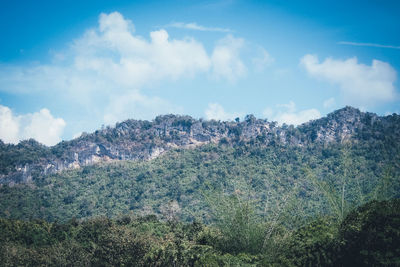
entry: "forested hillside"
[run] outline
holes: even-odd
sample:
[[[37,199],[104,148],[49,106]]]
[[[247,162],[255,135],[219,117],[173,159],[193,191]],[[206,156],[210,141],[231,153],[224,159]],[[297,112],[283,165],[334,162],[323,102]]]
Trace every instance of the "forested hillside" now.
[[[372,199],[386,199],[400,196],[400,120],[398,115],[382,117],[347,107],[318,120],[296,127],[283,125],[282,127],[248,116],[244,122],[201,122],[202,131],[207,128],[208,138],[218,136],[218,140],[190,147],[183,145],[170,148],[151,160],[116,160],[83,166],[46,174],[37,169],[25,183],[5,183],[0,189],[0,213],[2,217],[19,219],[40,218],[52,221],[57,220],[65,221],[71,218],[85,218],[104,215],[112,217],[128,213],[141,215],[156,214],[162,218],[171,207],[177,210],[176,215],[185,221],[201,220],[207,222],[213,221],[207,195],[224,197],[234,193],[247,196],[257,203],[257,212],[262,216],[267,216],[276,209],[284,209],[281,204],[296,203],[297,212],[305,217],[333,213],[342,218],[346,211]],[[200,124],[187,117],[163,116],[151,123],[128,121],[107,129],[49,148],[32,141],[22,142],[16,146],[3,144],[1,157],[3,172],[25,161],[25,170],[58,156],[67,158],[69,151],[78,149],[89,142],[95,142],[100,149],[99,157],[105,157],[111,144],[124,150],[123,144],[135,144],[139,147],[163,146],[165,141],[186,144],[200,133],[194,125]],[[157,130],[162,124],[177,128],[182,130],[175,135],[161,135]],[[140,153],[135,147],[128,151],[134,159]],[[120,125],[136,125],[123,132]],[[140,140],[129,143],[127,137],[131,140]]]
[[[114,127],[107,127],[90,134],[84,133],[78,138],[70,141],[64,141],[52,147],[47,147],[33,140],[22,141],[18,145],[6,144],[0,141],[0,184],[26,183],[45,175],[105,162],[125,160],[140,161],[153,159],[169,151],[179,148],[193,148],[206,144],[228,144],[233,147],[246,143],[251,144],[256,143],[260,146],[272,146],[277,145],[305,147],[311,145],[318,145],[341,144],[345,141],[356,143],[361,142],[379,146],[385,145],[387,147],[375,147],[379,150],[391,150],[393,143],[400,139],[400,116],[394,114],[390,116],[380,117],[375,114],[362,112],[349,106],[329,114],[323,118],[303,124],[297,127],[285,125],[279,126],[274,122],[258,119],[251,115],[246,116],[244,121],[237,120],[232,122],[210,121],[197,120],[187,116],[166,115],[157,117],[152,121],[145,121],[129,120],[119,123]]]
[[[158,117],[152,122],[127,121],[68,142],[63,142],[53,147],[46,147],[32,140],[15,145],[1,144],[1,160],[0,211],[2,258],[11,265],[41,264],[56,265],[67,265],[72,258],[83,265],[119,265],[128,264],[166,266],[173,264],[182,266],[221,265],[251,266],[260,265],[331,266],[369,264],[375,265],[399,263],[400,247],[398,201],[400,193],[400,119],[398,115],[382,117],[347,107],[330,114],[324,118],[295,127],[273,123],[249,116],[242,122],[196,121],[189,117],[171,116]],[[377,238],[382,241],[379,246],[367,246]]]
[[[80,218],[105,215],[112,217],[128,213],[144,215],[157,214],[161,216],[173,205],[179,211],[176,215],[187,222],[196,219],[212,220],[206,195],[223,196],[235,193],[248,196],[257,203],[257,209],[260,214],[267,215],[271,210],[288,204],[290,199],[306,216],[337,211],[337,205],[341,206],[337,199],[342,193],[342,187],[345,187],[344,200],[346,209],[359,205],[370,199],[400,197],[399,164],[399,156],[383,150],[374,150],[368,144],[352,146],[348,144],[340,145],[336,144],[323,147],[317,145],[305,147],[277,145],[262,147],[252,144],[243,144],[236,147],[225,145],[207,145],[191,150],[182,149],[172,151],[152,161],[138,162],[127,161],[89,166],[42,177],[31,183],[11,186],[3,185],[0,189],[1,198],[0,207],[3,217],[19,219],[39,218],[64,221],[73,217]]]

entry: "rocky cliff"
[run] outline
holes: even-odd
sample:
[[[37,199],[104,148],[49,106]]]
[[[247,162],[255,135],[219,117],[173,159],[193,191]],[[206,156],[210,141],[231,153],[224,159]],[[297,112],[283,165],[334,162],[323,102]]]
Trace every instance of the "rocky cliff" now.
[[[209,143],[220,143],[228,145],[239,145],[245,143],[264,145],[286,145],[303,146],[315,143],[324,144],[349,140],[356,141],[362,139],[390,138],[394,140],[400,140],[400,116],[396,115],[381,117],[371,113],[365,113],[351,107],[345,107],[317,120],[311,121],[296,127],[286,125],[278,126],[276,122],[258,119],[251,115],[246,116],[245,120],[241,122],[237,121],[229,122],[196,120],[188,116],[166,115],[157,117],[152,121],[129,120],[119,123],[114,127],[107,127],[90,134],[84,133],[79,138],[69,141],[64,141],[52,147],[46,147],[33,140],[24,141],[17,145],[6,145],[0,141],[0,183],[28,183],[36,177],[68,169],[78,168],[95,163],[122,160],[150,160],[169,150],[179,148],[186,149]]]

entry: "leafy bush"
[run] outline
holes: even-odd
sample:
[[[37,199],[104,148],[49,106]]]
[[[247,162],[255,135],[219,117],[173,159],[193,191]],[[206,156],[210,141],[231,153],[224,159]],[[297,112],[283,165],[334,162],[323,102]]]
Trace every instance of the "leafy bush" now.
[[[340,252],[342,256],[341,263],[347,266],[400,266],[400,199],[386,201],[373,201],[351,212],[346,218],[341,225],[339,231],[341,245]]]

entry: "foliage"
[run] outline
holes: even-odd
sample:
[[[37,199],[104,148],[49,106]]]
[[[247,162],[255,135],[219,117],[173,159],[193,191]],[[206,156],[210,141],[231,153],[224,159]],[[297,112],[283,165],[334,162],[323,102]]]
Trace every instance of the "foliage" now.
[[[209,243],[211,245],[226,253],[236,254],[243,252],[254,254],[258,253],[263,249],[263,245],[265,234],[265,230],[260,221],[260,217],[256,216],[254,208],[254,203],[247,197],[241,196],[241,192],[238,190],[231,195],[227,196],[218,196],[212,200],[213,215],[215,220],[215,224],[219,231],[218,238]],[[211,196],[208,196],[208,201],[210,201]]]
[[[335,218],[329,217],[320,218],[296,230],[292,231],[290,237],[285,240],[279,253],[274,257],[265,256],[262,260],[263,265],[290,266],[398,266],[400,262],[400,199],[394,199],[389,201],[372,201],[350,212],[342,222],[338,224]]]
[[[35,179],[33,183],[12,186],[4,185],[0,187],[0,217],[22,219],[42,218],[51,221],[66,221],[73,217],[80,218],[89,218],[93,216],[117,217],[121,214],[131,213],[141,215],[156,214],[160,217],[166,215],[169,203],[175,203],[178,219],[186,221],[198,220],[209,223],[213,220],[210,206],[202,193],[208,190],[217,193],[223,188],[228,195],[237,190],[244,192],[250,189],[257,203],[254,212],[263,217],[267,216],[270,208],[278,205],[282,195],[290,195],[291,201],[302,208],[298,219],[305,220],[317,214],[329,215],[337,213],[315,181],[327,185],[327,190],[334,192],[341,192],[343,169],[343,146],[335,144],[323,147],[318,145],[305,147],[273,145],[268,147],[245,143],[234,147],[223,145],[207,145],[191,150],[177,150],[171,151],[156,159],[145,162],[115,162],[85,167]],[[384,181],[387,189],[385,198],[400,197],[400,176],[399,154],[389,155],[377,153],[370,154],[371,147],[366,144],[356,144],[347,148],[352,171],[346,176],[345,202],[349,209],[376,197]],[[304,166],[308,166],[313,178],[304,171]]]
[[[368,113],[363,115],[359,112],[349,117],[341,117],[335,112],[326,118],[295,127],[291,126],[273,127],[276,135],[263,134],[251,139],[243,138],[255,129],[247,126],[260,122],[252,116],[247,116],[244,122],[226,123],[207,121],[200,123],[208,129],[225,131],[227,126],[230,137],[217,144],[204,145],[193,149],[174,149],[155,159],[147,161],[123,161],[99,164],[49,175],[36,175],[30,184],[0,184],[0,264],[7,266],[150,266],[322,266],[399,265],[399,229],[400,167],[399,116],[390,116],[380,119]],[[125,142],[128,137],[147,147],[154,147],[156,136],[166,130],[157,126],[169,123],[181,131],[174,130],[162,137],[164,141],[178,140],[183,130],[189,136],[198,123],[189,117],[166,116],[156,118],[154,122],[128,121],[69,142],[63,142],[49,149],[32,140],[24,141],[17,145],[6,145],[0,141],[0,175],[11,173],[17,168],[25,168],[33,162],[69,158],[69,149],[80,142],[114,143]],[[344,143],[342,135],[330,131],[331,123],[338,123],[344,132],[353,131],[355,137]],[[335,142],[324,142],[322,138],[334,138]],[[341,113],[355,112],[346,107]],[[133,134],[128,129],[141,129]]]
[[[396,266],[400,265],[400,199],[388,201],[373,201],[351,212],[342,223],[339,229],[339,236],[341,244],[342,264],[349,266]]]
[[[247,263],[255,260],[251,255],[237,257],[217,251],[210,246],[199,244],[197,240],[198,235],[207,228],[199,223],[187,224],[178,223],[173,224],[151,220],[147,218],[135,218],[125,217],[117,220],[110,220],[106,218],[98,218],[80,222],[72,220],[64,224],[48,223],[41,221],[24,222],[24,221],[1,219],[0,224],[2,230],[0,234],[0,249],[1,266],[36,266],[40,265],[53,266],[196,266],[213,265],[230,266],[234,263],[238,266],[243,266]],[[43,240],[35,243],[31,240]]]
[[[332,218],[320,218],[300,228],[292,233],[290,237],[288,237],[279,254],[274,258],[272,258],[272,262],[278,263],[280,265],[307,266],[335,266],[336,258],[337,229],[336,225],[332,223]]]
[[[113,220],[103,217],[81,221],[74,219],[64,223],[51,223],[39,220],[27,221],[0,219],[0,266],[395,266],[399,265],[400,233],[400,200],[396,199],[390,201],[370,202],[351,212],[341,224],[336,224],[333,217],[318,218],[296,229],[281,229],[287,236],[274,244],[279,246],[279,253],[271,254],[267,246],[254,251],[245,245],[232,247],[228,243],[233,241],[230,233],[226,232],[226,225],[220,224],[209,226],[197,222],[185,223],[175,221],[165,222],[159,221],[152,216],[140,217],[124,216]],[[236,205],[233,219],[224,219],[228,223],[234,220],[238,213],[243,212],[243,206]],[[242,226],[253,228],[255,223],[265,231],[265,224],[261,221]],[[234,249],[227,252],[227,248]]]
[[[15,167],[22,167],[28,164],[39,161],[45,158],[51,158],[52,156],[49,148],[43,145],[32,139],[21,141],[18,145],[4,144],[0,139],[0,174],[7,174],[15,169]]]

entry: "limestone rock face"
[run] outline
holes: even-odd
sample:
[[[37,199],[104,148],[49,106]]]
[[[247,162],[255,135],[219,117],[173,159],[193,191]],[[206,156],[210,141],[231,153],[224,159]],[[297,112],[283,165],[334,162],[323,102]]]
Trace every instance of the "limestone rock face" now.
[[[117,124],[113,127],[107,127],[90,134],[84,133],[79,138],[69,141],[64,141],[52,147],[46,147],[33,140],[24,141],[17,145],[8,145],[0,142],[0,184],[28,183],[37,177],[69,169],[75,169],[84,166],[104,162],[123,160],[151,160],[172,149],[180,148],[187,149],[210,143],[220,143],[233,146],[245,143],[264,145],[283,145],[304,146],[311,143],[324,144],[335,142],[355,141],[367,138],[381,138],[390,134],[391,138],[400,140],[400,116],[396,114],[384,117],[380,117],[375,114],[362,112],[352,107],[346,107],[329,114],[323,118],[305,123],[296,127],[284,125],[278,126],[276,122],[270,122],[248,115],[243,122],[232,121],[226,122],[197,120],[189,116],[165,115],[156,117],[153,121],[129,120]]]

